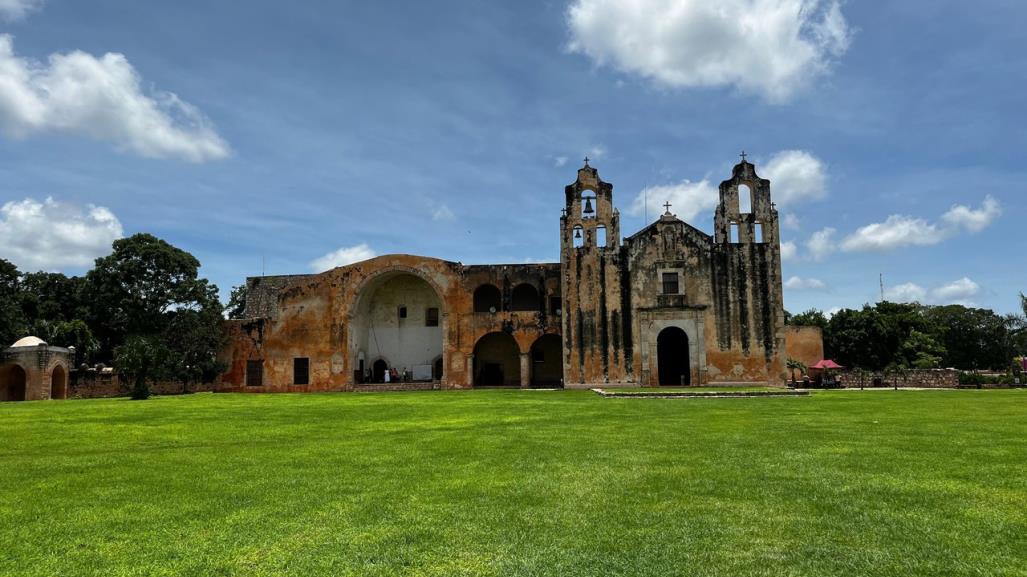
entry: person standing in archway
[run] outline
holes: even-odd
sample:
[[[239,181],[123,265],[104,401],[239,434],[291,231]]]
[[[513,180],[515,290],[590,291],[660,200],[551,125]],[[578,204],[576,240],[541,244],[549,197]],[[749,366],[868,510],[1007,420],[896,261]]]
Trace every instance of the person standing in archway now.
[[[391,369],[387,368],[384,372],[384,383],[388,384],[389,383],[391,382]]]

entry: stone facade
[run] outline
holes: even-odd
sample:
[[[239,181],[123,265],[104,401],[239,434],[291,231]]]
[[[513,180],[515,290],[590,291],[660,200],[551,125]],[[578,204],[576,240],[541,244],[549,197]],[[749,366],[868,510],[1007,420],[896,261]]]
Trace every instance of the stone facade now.
[[[352,391],[364,383],[390,381],[433,382],[442,389],[481,386],[587,387],[594,384],[647,386],[716,383],[778,383],[786,380],[784,323],[778,216],[770,197],[770,182],[757,176],[754,165],[743,160],[722,184],[712,237],[669,213],[629,238],[620,238],[620,216],[613,203],[613,188],[586,162],[565,190],[565,207],[560,218],[560,263],[476,266],[412,255],[386,255],[319,274],[249,278],[245,320],[229,321],[230,344],[222,356],[230,368],[221,378],[223,391]],[[740,200],[740,190],[749,192],[747,201]]]
[[[825,358],[822,328],[813,326],[785,326],[786,357],[798,360],[808,367],[812,366]]]
[[[901,388],[958,388],[960,371],[953,369],[913,369],[907,371],[905,376],[892,373],[885,374],[877,373],[864,375],[865,380],[863,384],[864,388],[881,387],[892,387],[896,385]],[[851,372],[841,372],[837,377],[841,385],[846,388],[860,388],[859,374]]]

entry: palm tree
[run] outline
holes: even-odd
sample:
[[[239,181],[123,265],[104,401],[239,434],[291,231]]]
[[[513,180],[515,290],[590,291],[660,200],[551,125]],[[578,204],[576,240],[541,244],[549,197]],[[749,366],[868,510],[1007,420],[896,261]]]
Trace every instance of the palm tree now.
[[[795,371],[797,370],[804,373],[807,369],[807,366],[799,360],[789,357],[786,361],[786,366],[791,372],[792,382],[793,388],[796,384],[796,378]]]

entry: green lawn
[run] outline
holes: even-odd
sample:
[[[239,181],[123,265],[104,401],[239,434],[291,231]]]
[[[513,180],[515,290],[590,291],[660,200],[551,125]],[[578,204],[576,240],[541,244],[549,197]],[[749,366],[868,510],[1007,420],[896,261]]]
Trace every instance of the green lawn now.
[[[825,392],[794,398],[646,400],[605,399],[589,391],[537,392],[497,391],[301,395],[197,395],[145,401],[97,400],[0,404],[0,576],[121,576],[334,575],[769,576],[1006,576],[1027,575],[1027,391]]]

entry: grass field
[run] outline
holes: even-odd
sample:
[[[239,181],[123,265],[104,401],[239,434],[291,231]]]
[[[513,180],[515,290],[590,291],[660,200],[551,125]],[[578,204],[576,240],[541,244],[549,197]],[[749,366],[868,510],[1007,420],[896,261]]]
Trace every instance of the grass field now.
[[[1027,576],[1027,391],[822,392],[802,398],[642,400],[606,399],[588,391],[534,392],[500,391],[300,395],[197,395],[145,401],[103,400],[0,404],[0,576],[453,575],[920,576]]]

